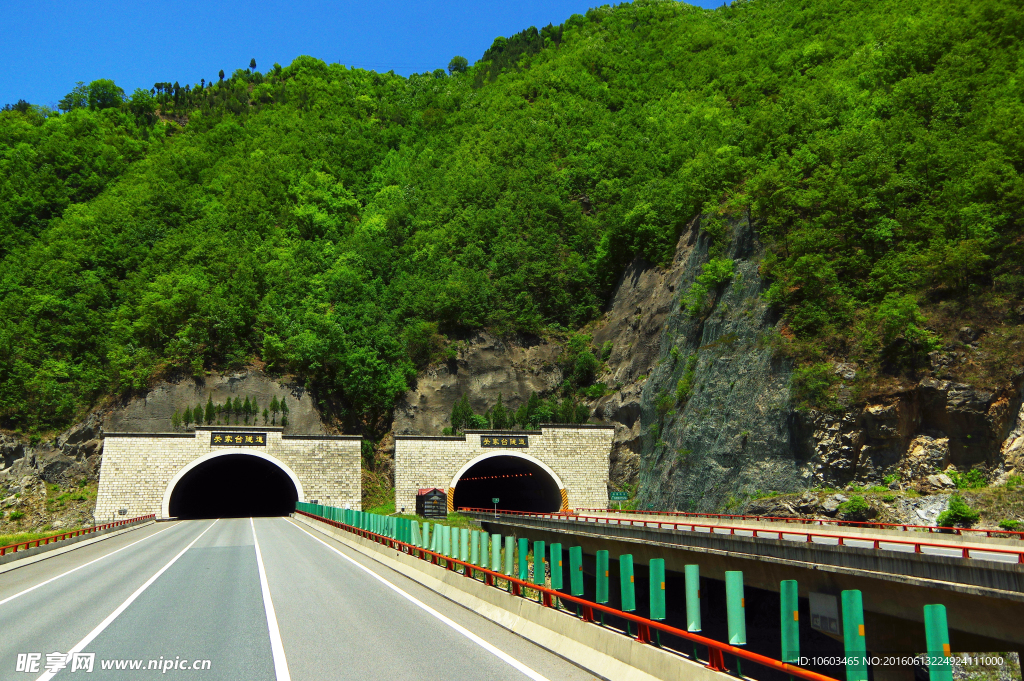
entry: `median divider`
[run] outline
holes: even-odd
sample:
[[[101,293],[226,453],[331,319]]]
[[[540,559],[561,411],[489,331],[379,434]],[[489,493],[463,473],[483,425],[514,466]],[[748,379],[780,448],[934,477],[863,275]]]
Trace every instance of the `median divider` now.
[[[583,598],[583,574],[580,547],[569,547],[571,595],[545,586],[544,545],[539,542],[534,546],[533,580],[529,580],[528,543],[521,537],[518,549],[518,578],[512,575],[512,537],[506,537],[505,573],[468,563],[468,541],[462,542],[462,552],[452,545],[452,554],[459,553],[459,557],[425,549],[411,543],[360,528],[358,511],[343,510],[340,520],[332,520],[322,507],[299,502],[296,506],[296,513],[363,540],[363,544],[396,551],[395,558],[422,571],[435,570],[434,577],[534,622],[542,621],[544,627],[589,648],[610,656],[620,663],[659,678],[678,677],[683,667],[694,677],[719,678],[718,674],[726,671],[723,656],[727,653],[736,659],[738,673],[740,659],[807,681],[836,681],[830,677],[729,644],[721,642],[650,619]],[[597,623],[594,614],[617,617],[627,623],[628,638],[619,631]],[[693,655],[662,647],[666,636],[688,642],[693,649]],[[552,647],[557,652],[590,669],[586,655]],[[664,599],[663,576],[658,585],[658,598]],[[706,649],[706,661],[697,657],[698,646]],[[630,570],[628,591],[632,591],[633,579]],[[446,536],[451,532],[450,526],[442,526]],[[490,618],[500,622],[508,617]],[[506,582],[507,591],[498,583]],[[461,535],[468,540],[468,531]],[[515,630],[515,623],[507,627]]]

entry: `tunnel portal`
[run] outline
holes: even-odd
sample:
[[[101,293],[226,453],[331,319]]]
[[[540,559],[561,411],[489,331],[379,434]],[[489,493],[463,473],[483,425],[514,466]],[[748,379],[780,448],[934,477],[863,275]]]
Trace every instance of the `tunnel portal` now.
[[[455,485],[453,504],[454,508],[494,508],[492,498],[499,498],[497,509],[533,512],[558,512],[562,504],[559,486],[544,468],[528,459],[515,456],[499,455],[481,460],[465,471]]]
[[[232,517],[271,516],[287,515],[294,510],[298,495],[295,485],[284,470],[270,461],[259,457],[245,454],[228,454],[204,461],[188,472],[177,482],[171,494],[169,508],[170,516],[186,519]]]

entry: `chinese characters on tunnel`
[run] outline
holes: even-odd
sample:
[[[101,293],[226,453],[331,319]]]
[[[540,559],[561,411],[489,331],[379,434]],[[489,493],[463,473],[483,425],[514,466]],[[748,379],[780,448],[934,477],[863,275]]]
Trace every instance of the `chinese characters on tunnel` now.
[[[211,446],[266,446],[266,433],[241,433],[211,432]]]
[[[481,447],[513,447],[520,448],[529,447],[529,437],[525,435],[504,435],[500,436],[490,435],[481,436]]]

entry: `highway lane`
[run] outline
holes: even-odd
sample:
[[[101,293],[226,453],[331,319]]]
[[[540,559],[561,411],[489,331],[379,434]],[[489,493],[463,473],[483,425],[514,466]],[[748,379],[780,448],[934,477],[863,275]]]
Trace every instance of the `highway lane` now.
[[[0,678],[73,679],[83,676],[69,666],[46,673],[47,653],[92,652],[94,669],[86,678],[113,679],[168,677],[183,679],[361,679],[592,679],[586,672],[336,542],[281,517],[159,524],[106,541],[0,575]],[[35,672],[17,671],[18,653],[39,653]],[[102,669],[103,662],[124,660],[128,669]],[[208,659],[208,669],[188,670],[179,667]],[[265,569],[265,588],[261,581],[256,540]],[[130,669],[135,660],[142,669]]]

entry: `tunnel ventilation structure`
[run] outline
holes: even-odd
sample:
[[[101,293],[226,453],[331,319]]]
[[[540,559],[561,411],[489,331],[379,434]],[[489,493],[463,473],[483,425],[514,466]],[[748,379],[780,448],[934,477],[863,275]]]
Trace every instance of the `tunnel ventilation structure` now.
[[[547,470],[530,459],[508,455],[496,455],[479,461],[462,473],[455,484],[453,503],[454,508],[494,508],[492,498],[499,498],[497,509],[544,513],[560,511],[562,503],[559,485]]]
[[[175,485],[170,497],[169,515],[185,519],[231,517],[274,516],[286,515],[294,510],[299,493],[287,472],[272,462],[260,457],[244,454],[227,454],[204,461],[187,472]]]

